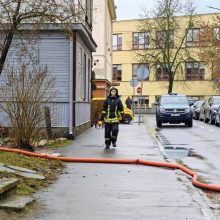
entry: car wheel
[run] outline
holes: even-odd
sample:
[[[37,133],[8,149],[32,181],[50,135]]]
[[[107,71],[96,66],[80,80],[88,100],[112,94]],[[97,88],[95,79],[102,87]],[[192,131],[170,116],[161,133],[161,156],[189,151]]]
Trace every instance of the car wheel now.
[[[124,118],[124,122],[128,124],[130,124],[131,120],[132,120],[130,116],[129,115],[125,115]]]
[[[162,123],[161,120],[158,119],[156,122],[157,123],[157,127],[162,127]]]
[[[203,118],[202,120],[201,115],[199,115],[199,121],[203,121]]]
[[[199,120],[200,116],[199,113],[196,113],[195,118],[197,120]]]
[[[210,118],[212,119],[210,121],[212,122],[210,122],[213,126],[215,123],[215,117],[214,116]]]

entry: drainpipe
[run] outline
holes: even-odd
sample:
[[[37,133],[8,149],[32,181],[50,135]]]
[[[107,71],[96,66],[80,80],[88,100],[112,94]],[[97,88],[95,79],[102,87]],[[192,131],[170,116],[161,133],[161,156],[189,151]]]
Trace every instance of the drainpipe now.
[[[73,130],[73,36],[70,36],[70,74],[69,91],[69,133],[68,138],[70,139],[74,139]]]
[[[104,55],[105,53],[104,59],[105,63],[104,67],[105,75],[105,99],[107,96],[107,90],[106,85],[107,75],[106,70],[107,72],[107,51],[106,53],[107,45],[107,13],[108,1],[105,1],[105,10],[104,10],[105,12],[104,19],[105,17],[104,22],[104,34],[105,32],[104,39]]]

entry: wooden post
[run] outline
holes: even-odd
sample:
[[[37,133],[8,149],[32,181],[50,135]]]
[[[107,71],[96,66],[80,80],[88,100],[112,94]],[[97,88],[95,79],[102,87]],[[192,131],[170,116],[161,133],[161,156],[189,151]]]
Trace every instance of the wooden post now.
[[[44,107],[45,119],[46,124],[47,134],[48,138],[51,139],[52,137],[51,121],[51,119],[50,110],[48,106],[46,106]]]

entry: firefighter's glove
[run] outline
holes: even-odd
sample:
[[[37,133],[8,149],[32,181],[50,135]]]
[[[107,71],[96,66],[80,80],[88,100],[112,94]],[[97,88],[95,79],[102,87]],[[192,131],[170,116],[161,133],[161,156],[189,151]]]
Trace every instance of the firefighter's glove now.
[[[101,127],[103,125],[103,121],[99,120],[97,124],[99,124],[97,125]]]
[[[104,127],[103,121],[99,120],[96,125],[95,127],[98,129],[103,129]]]

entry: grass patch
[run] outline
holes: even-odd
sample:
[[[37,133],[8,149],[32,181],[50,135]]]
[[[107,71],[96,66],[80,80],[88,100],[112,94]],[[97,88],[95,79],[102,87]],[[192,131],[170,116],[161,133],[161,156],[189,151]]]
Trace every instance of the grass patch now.
[[[15,177],[19,179],[20,181],[19,185],[18,185],[16,193],[19,195],[27,195],[31,194],[35,192],[43,187],[46,187],[55,180],[57,179],[57,175],[60,174],[64,167],[64,163],[60,161],[44,159],[43,158],[39,158],[29,157],[22,155],[14,153],[2,152],[0,150],[0,162],[6,165],[12,165],[34,170],[39,174],[45,176],[45,180],[39,180],[28,178],[22,177],[13,173],[4,172],[0,172],[0,178],[7,177]]]
[[[65,147],[71,145],[72,141],[73,140],[63,139],[58,139],[54,140],[49,140],[46,145],[46,148],[56,148]]]
[[[7,165],[12,165],[29,169],[33,170],[37,172],[37,174],[45,176],[45,180],[39,180],[30,178],[22,177],[14,173],[0,172],[0,178],[6,177],[11,178],[18,178],[19,182],[16,193],[19,195],[29,195],[37,191],[42,188],[46,187],[57,179],[57,177],[62,171],[64,167],[64,163],[62,161],[52,160],[40,158],[30,157],[15,153],[3,152],[0,151],[0,163]],[[59,138],[54,140],[46,140],[46,145],[38,148],[44,149],[55,149],[66,146],[70,145],[73,141],[63,138]],[[13,142],[8,138],[0,139],[0,145],[6,147],[10,147],[14,148]],[[36,147],[36,151],[37,149],[38,147]]]

